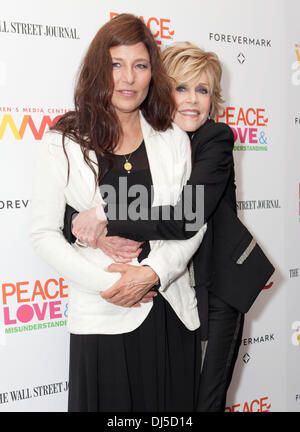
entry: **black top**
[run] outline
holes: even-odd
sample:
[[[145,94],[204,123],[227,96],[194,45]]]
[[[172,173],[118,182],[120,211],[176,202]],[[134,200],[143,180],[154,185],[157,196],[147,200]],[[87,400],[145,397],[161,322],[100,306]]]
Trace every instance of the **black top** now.
[[[129,154],[123,155],[119,155],[111,153],[107,155],[110,165],[110,169],[101,180],[99,185],[102,196],[105,201],[109,203],[109,195],[104,199],[105,185],[113,186],[115,188],[118,204],[129,204],[137,197],[133,196],[128,196],[128,200],[124,195],[125,185],[127,185],[127,189],[132,188],[133,193],[135,191],[132,187],[135,185],[140,185],[146,188],[150,198],[151,195],[152,179],[144,140],[136,150]],[[123,167],[127,159],[133,167],[128,171]],[[145,203],[148,207],[149,202]]]
[[[130,216],[130,219],[134,221],[135,217],[140,215],[141,206],[147,211],[151,207],[153,195],[152,192],[152,179],[146,150],[144,140],[139,147],[132,153],[125,155],[119,155],[110,153],[108,156],[109,169],[100,182],[99,186],[102,197],[107,204],[105,207],[106,215],[111,219],[121,220],[126,219]],[[139,262],[147,256],[149,252],[149,243],[145,242],[142,246],[143,249],[138,258]],[[133,233],[130,238],[136,241],[141,241],[145,240],[141,235]],[[127,160],[132,165],[129,171],[123,167]]]

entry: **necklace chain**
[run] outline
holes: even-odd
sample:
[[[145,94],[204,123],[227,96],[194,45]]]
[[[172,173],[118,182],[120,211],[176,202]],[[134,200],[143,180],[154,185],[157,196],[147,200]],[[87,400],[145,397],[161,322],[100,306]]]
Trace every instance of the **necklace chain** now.
[[[123,155],[125,161],[123,165],[123,168],[126,170],[127,174],[130,174],[133,167],[132,163],[130,162],[129,162],[132,155],[137,149],[133,150],[132,152],[127,155]]]
[[[131,153],[126,156],[127,155],[123,155],[124,159],[125,159],[125,163],[123,165],[124,168],[127,172],[127,174],[130,174],[131,170],[133,166],[132,165],[129,161],[131,157],[133,152],[131,152]]]

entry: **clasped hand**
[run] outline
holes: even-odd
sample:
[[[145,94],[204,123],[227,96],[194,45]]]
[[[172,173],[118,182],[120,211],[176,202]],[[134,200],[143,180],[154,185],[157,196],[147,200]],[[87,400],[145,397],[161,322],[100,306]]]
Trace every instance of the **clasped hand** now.
[[[156,291],[152,290],[153,286],[158,283],[158,277],[151,267],[145,266],[137,266],[126,264],[112,264],[105,270],[111,272],[117,272],[121,273],[121,278],[113,285],[105,291],[100,292],[101,297],[107,301],[116,305],[126,307],[140,307],[142,303],[147,303],[152,301],[154,296],[157,296]]]
[[[139,242],[115,236],[111,237],[106,236],[107,231],[106,228],[107,221],[99,220],[96,213],[96,208],[92,208],[81,212],[74,218],[72,232],[75,237],[82,242],[93,248],[100,248],[105,254],[113,259],[117,264],[111,264],[106,270],[110,272],[117,272],[121,273],[120,279],[111,287],[105,291],[100,292],[101,297],[109,302],[119,306],[128,307],[140,307],[142,303],[151,302],[156,293],[152,288],[158,281],[158,277],[151,267],[145,266],[137,266],[128,264],[132,259],[137,258],[141,251],[141,246],[143,242]]]
[[[97,240],[98,238],[104,230],[108,222],[103,220],[102,221],[98,219],[96,211],[96,207],[92,208],[87,210],[82,211],[73,219],[72,226],[72,232],[75,237],[81,242],[86,244],[93,248],[97,248]]]
[[[82,211],[73,219],[72,233],[79,241],[93,248],[99,248],[108,256],[118,263],[128,263],[133,259],[138,257],[141,251],[141,246],[143,242],[136,242],[136,241],[116,236],[107,237],[107,228],[106,230],[107,221],[99,220],[96,213],[96,209],[95,207],[88,210]]]

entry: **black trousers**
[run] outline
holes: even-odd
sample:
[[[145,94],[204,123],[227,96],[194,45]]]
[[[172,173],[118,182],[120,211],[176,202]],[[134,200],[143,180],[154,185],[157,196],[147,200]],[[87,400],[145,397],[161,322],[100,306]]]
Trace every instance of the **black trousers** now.
[[[224,412],[225,408],[227,391],[230,384],[240,345],[242,336],[244,321],[244,315],[221,300],[210,292],[208,295],[208,338],[202,370],[201,374],[199,403],[197,411],[204,412]]]

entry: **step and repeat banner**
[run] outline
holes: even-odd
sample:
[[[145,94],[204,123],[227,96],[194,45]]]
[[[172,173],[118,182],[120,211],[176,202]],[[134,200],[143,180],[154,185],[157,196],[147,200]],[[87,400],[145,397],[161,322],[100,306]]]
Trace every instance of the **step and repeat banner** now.
[[[150,28],[161,50],[175,41],[190,41],[207,50],[216,51],[223,65],[223,90],[225,103],[219,119],[232,127],[235,138],[234,152],[239,216],[258,240],[275,266],[276,271],[247,315],[239,355],[226,403],[226,412],[300,411],[300,294],[299,290],[300,238],[300,37],[299,30],[300,0],[277,1],[275,9],[273,0],[253,0],[246,2],[235,0],[190,0],[170,6],[162,1],[112,0],[104,6],[97,0],[21,0],[11,0],[1,6],[0,29],[0,204],[1,259],[0,342],[0,411],[67,411],[69,334],[66,329],[68,310],[68,286],[66,281],[33,252],[28,236],[34,150],[50,126],[73,106],[73,90],[78,68],[88,46],[100,26],[117,14],[127,12],[137,14]]]

